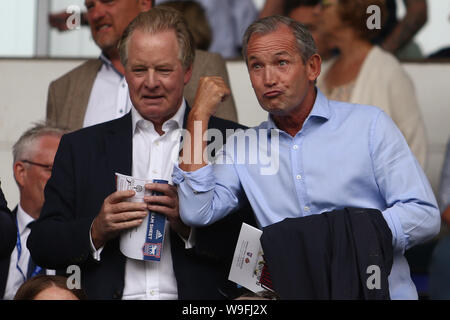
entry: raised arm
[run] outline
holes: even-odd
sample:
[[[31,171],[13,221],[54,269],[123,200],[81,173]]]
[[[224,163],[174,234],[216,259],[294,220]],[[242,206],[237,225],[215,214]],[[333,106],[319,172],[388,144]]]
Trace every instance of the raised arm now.
[[[190,137],[190,146],[185,144],[186,149],[183,148],[181,155],[182,160],[179,165],[179,168],[187,172],[195,171],[207,165],[206,159],[203,158],[203,151],[206,150],[207,142],[203,138],[208,128],[208,124],[211,117],[217,111],[218,105],[230,95],[230,90],[222,78],[213,76],[214,77],[201,77],[192,109],[189,113],[186,126],[187,133]]]
[[[212,115],[230,93],[228,88],[220,77],[209,77],[201,79],[193,108],[189,113],[186,127],[187,131],[184,141],[179,165],[174,167],[173,180],[178,187],[181,220],[188,225],[195,226],[208,225],[215,222],[239,207],[240,203],[240,183],[233,165],[222,165],[208,164],[208,159],[202,155],[207,153],[207,141],[203,139],[208,127],[208,123]]]
[[[400,21],[398,23],[392,31],[386,38],[382,44],[382,47],[386,50],[395,53],[405,45],[411,41],[419,30],[424,26],[427,20],[427,5],[425,0],[404,0],[406,8],[406,13],[403,19]]]

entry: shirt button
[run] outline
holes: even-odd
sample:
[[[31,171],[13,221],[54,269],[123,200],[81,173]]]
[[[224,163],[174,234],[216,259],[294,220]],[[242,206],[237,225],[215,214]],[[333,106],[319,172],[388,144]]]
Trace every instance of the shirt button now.
[[[157,170],[152,170],[152,173],[156,174],[157,172]]]
[[[311,209],[307,206],[305,206],[304,209],[305,211],[309,211]]]
[[[153,297],[155,295],[155,291],[153,290],[151,290],[150,293]]]
[[[120,113],[123,113],[123,109],[120,109]]]
[[[298,148],[298,145],[294,145],[293,148],[295,150],[299,149]]]
[[[296,178],[297,180],[301,180],[302,179],[301,175],[297,175]]]
[[[159,146],[159,142],[157,140],[155,143],[156,146]]]

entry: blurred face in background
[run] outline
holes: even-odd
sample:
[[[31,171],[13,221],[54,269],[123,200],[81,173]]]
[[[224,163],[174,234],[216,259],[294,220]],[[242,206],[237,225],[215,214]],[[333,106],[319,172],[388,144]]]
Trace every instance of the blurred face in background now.
[[[326,42],[330,45],[337,45],[334,43],[337,36],[343,29],[348,28],[344,24],[342,20],[338,11],[339,7],[339,0],[327,0],[323,2],[322,8],[321,21],[320,19],[319,29],[323,36]]]
[[[87,9],[87,17],[93,38],[97,45],[106,53],[111,50],[115,50],[120,39],[124,31],[128,25],[140,12],[147,11],[151,8],[151,0],[85,0],[85,5]]]
[[[301,23],[307,27],[311,34],[318,50],[319,55],[324,59],[330,58],[332,48],[328,44],[325,38],[324,31],[320,26],[322,18],[322,7],[321,3],[316,5],[308,6],[300,6],[290,11],[289,17]]]
[[[20,190],[20,202],[23,209],[34,218],[37,219],[44,203],[44,189],[47,182],[51,175],[51,170],[61,137],[52,135],[43,135],[36,140],[32,150],[25,159],[19,159],[14,165],[14,174]]]

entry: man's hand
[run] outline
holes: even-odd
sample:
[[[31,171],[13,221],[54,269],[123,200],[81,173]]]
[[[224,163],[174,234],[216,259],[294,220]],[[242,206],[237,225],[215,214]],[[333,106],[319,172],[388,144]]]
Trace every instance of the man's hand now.
[[[127,190],[125,191],[117,191],[108,196],[105,200],[99,213],[92,224],[91,233],[92,240],[95,247],[97,249],[105,245],[107,241],[119,235],[121,231],[139,226],[147,215],[147,204],[144,202],[126,202],[127,199],[135,195],[135,191],[131,190]]]
[[[152,192],[158,192],[164,195],[145,196],[144,200],[147,204],[147,208],[151,211],[163,214],[167,217],[171,228],[180,235],[185,238],[188,238],[190,233],[190,228],[183,223],[180,218],[179,211],[178,195],[177,190],[173,185],[156,183],[146,184],[144,187]]]
[[[208,116],[208,118],[214,114],[218,108],[219,104],[224,101],[230,96],[231,92],[225,82],[221,77],[217,76],[211,76],[207,77],[201,77],[199,83],[196,94],[192,110],[196,114],[204,116]]]
[[[69,30],[67,23],[67,20],[73,15],[63,11],[55,13],[50,13],[48,16],[48,21],[51,27],[55,28],[60,32]],[[87,16],[86,12],[82,12],[81,15],[80,20],[80,24],[83,25],[88,25]]]
[[[392,53],[395,53],[408,44],[425,24],[428,18],[427,11],[427,2],[424,0],[404,0],[406,9],[406,13],[402,19],[397,24],[381,45],[382,48]]]

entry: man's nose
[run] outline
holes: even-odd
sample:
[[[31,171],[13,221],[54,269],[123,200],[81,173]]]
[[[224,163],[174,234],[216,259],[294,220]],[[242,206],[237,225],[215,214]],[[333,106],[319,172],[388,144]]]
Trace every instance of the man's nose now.
[[[159,77],[156,71],[151,69],[147,72],[145,79],[144,85],[148,88],[151,89],[157,88],[159,85]]]
[[[105,15],[106,13],[106,9],[104,5],[100,2],[96,2],[94,7],[91,8],[88,12],[88,19],[94,22],[101,20]]]
[[[276,84],[276,74],[272,68],[273,67],[268,66],[264,68],[263,78],[264,84],[264,85],[270,87]]]

